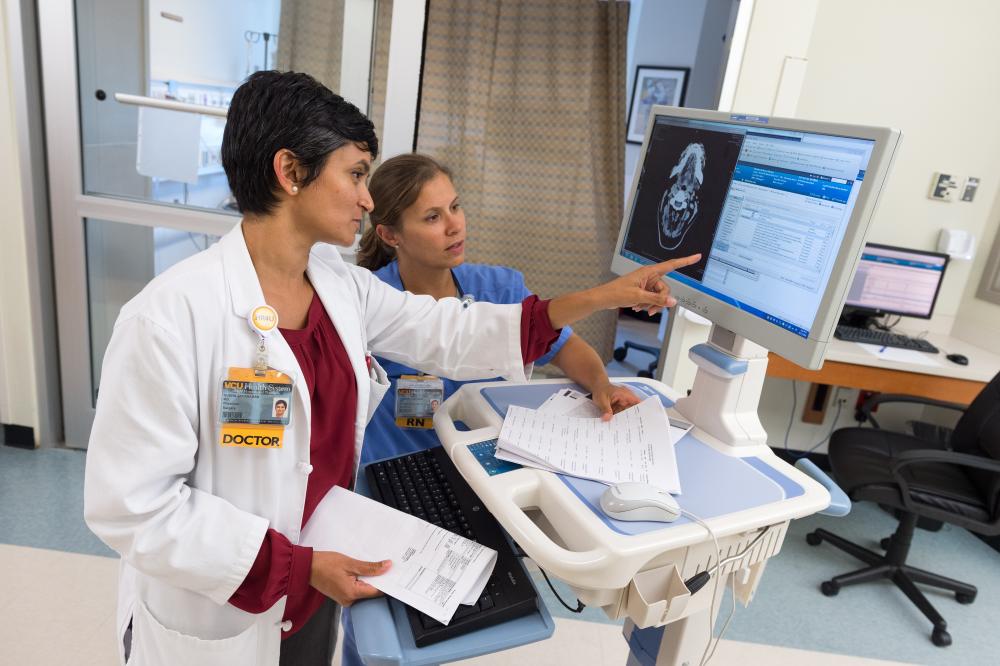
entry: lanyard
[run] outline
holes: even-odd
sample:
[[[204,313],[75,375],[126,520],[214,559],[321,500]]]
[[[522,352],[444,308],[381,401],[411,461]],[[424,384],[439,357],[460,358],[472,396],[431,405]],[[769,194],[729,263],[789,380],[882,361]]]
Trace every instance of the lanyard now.
[[[456,289],[456,298],[460,299],[463,309],[467,309],[471,304],[475,302],[475,297],[471,294],[462,294],[462,288],[456,276],[455,276],[454,271],[451,271],[451,276]],[[400,274],[399,280],[403,291],[407,291],[407,289]]]

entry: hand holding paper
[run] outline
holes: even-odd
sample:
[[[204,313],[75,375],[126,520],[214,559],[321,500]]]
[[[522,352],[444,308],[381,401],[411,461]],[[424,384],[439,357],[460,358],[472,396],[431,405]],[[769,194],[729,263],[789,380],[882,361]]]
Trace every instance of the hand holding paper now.
[[[362,570],[359,580],[423,612],[444,624],[448,624],[460,603],[474,603],[480,596],[497,560],[496,551],[422,520],[340,487],[334,487],[323,499],[302,531],[300,543],[322,551],[330,551],[361,560],[374,561],[391,560],[393,565],[376,576]]]
[[[386,572],[391,566],[389,559],[379,562],[368,562],[355,559],[338,552],[314,550],[310,579],[310,585],[342,606],[348,607],[358,600],[378,596],[382,593],[370,584],[360,580],[360,576],[376,576]]]

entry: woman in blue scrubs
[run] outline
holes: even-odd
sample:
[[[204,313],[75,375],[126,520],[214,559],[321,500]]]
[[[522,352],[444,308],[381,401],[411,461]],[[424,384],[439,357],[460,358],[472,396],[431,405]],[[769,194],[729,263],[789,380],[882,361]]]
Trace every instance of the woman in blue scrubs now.
[[[428,156],[408,153],[389,159],[378,167],[370,182],[370,190],[375,206],[370,216],[371,224],[361,241],[357,264],[373,271],[377,277],[397,289],[441,298],[448,297],[504,304],[519,303],[530,294],[520,272],[508,267],[465,263],[466,219],[448,169]],[[569,378],[590,392],[595,403],[608,419],[615,412],[638,403],[638,399],[628,388],[610,383],[602,360],[593,348],[566,326],[555,344],[536,364],[553,363]],[[402,428],[397,423],[396,405],[398,379],[404,375],[418,375],[417,370],[379,358],[393,385],[367,428],[362,455],[362,464],[387,457],[426,449],[440,444],[432,428]],[[443,379],[443,401],[464,383]]]
[[[508,267],[465,263],[466,219],[448,169],[426,155],[411,154],[394,157],[379,165],[368,186],[375,206],[370,215],[371,225],[363,236],[356,262],[396,289],[443,298],[448,297],[505,304],[520,303],[531,294],[521,273]],[[559,338],[536,364],[554,363],[566,376],[587,390],[605,418],[640,401],[628,388],[610,383],[603,362],[595,350],[567,327],[563,328]],[[419,375],[415,369],[381,358],[377,359],[393,383],[368,426],[361,455],[361,464],[430,448],[441,444],[432,428],[402,427],[396,424],[397,385],[403,375]],[[348,609],[343,616],[344,626],[343,665],[360,665]],[[465,383],[442,378],[443,401]]]

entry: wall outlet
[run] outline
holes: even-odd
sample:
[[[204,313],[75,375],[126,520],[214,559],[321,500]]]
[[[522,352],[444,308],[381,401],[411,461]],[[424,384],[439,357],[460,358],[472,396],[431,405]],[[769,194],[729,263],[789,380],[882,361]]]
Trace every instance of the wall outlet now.
[[[966,180],[961,200],[965,202],[972,202],[974,198],[980,182],[980,178],[969,176]]]
[[[934,173],[930,190],[928,196],[932,199],[940,201],[951,202],[955,191],[958,185],[951,174],[941,173]]]

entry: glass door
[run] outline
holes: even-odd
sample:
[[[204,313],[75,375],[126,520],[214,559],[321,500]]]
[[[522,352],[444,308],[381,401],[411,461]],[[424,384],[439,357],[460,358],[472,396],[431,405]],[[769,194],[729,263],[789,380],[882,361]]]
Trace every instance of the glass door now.
[[[157,275],[182,259],[206,249],[240,220],[219,157],[227,106],[238,84],[252,71],[275,68],[308,72],[366,111],[368,104],[375,0],[39,0],[39,16],[64,420],[67,446],[86,447],[100,388],[102,358],[120,308]]]

